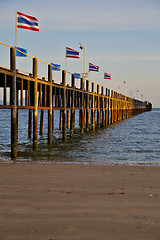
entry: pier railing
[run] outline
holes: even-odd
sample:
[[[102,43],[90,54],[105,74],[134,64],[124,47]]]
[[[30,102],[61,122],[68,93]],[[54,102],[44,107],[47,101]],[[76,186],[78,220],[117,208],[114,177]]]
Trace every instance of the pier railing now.
[[[32,73],[27,74],[23,73],[16,69],[16,49],[10,46],[10,68],[0,67],[0,87],[3,94],[2,104],[0,105],[0,109],[11,109],[11,158],[14,159],[17,157],[18,115],[18,109],[24,109],[28,110],[28,137],[32,138],[32,118],[33,120],[33,150],[38,151],[38,110],[41,110],[40,123],[40,135],[43,131],[43,120],[44,110],[48,110],[48,144],[52,144],[53,127],[54,119],[54,110],[59,110],[60,114],[59,127],[61,129],[63,140],[66,140],[66,129],[70,127],[70,136],[72,137],[74,133],[75,121],[75,110],[79,109],[79,124],[82,135],[86,129],[86,131],[93,130],[96,128],[105,127],[110,124],[124,119],[151,109],[152,107],[151,103],[145,102],[130,98],[122,94],[83,78],[80,78],[80,85],[78,88],[75,84],[75,75],[62,69],[61,70],[61,83],[55,83],[52,76],[52,65],[42,61],[44,63],[48,65],[48,78],[38,77],[38,63],[40,60],[32,56],[28,55],[34,59],[32,64],[33,68]],[[70,84],[66,84],[66,74],[70,74]]]

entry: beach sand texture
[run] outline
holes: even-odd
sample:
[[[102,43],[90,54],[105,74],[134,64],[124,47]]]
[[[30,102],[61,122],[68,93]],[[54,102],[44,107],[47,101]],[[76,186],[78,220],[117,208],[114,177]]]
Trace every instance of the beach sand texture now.
[[[141,166],[137,167],[117,166],[99,166],[68,164],[69,165],[60,164],[26,163],[0,163],[0,240],[100,240],[160,240],[160,167],[145,167]]]

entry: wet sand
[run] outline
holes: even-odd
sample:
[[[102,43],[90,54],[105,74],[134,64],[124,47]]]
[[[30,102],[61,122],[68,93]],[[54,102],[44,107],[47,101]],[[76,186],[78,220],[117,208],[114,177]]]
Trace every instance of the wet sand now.
[[[5,240],[103,240],[160,240],[160,167],[138,167],[112,166],[68,165],[28,163],[0,163],[0,239]]]

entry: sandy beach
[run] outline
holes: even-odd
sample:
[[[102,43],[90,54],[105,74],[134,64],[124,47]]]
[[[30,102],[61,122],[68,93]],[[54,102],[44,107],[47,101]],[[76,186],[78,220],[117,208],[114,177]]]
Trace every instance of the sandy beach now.
[[[0,163],[0,239],[4,240],[101,240],[160,240],[160,167],[138,167],[116,166],[71,165],[28,163]]]

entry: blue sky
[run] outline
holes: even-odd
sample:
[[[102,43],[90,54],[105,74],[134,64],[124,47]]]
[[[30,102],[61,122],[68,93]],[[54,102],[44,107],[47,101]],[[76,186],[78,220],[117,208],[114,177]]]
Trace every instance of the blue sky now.
[[[38,18],[40,31],[34,32],[26,30],[18,29],[18,46],[28,49],[28,53],[41,59],[47,62],[52,62],[61,64],[63,69],[65,65],[65,47],[67,46],[78,50],[80,41],[86,48],[86,67],[87,71],[89,62],[100,66],[100,73],[90,73],[90,79],[96,83],[104,84],[104,86],[123,93],[125,92],[124,80],[126,82],[127,90],[127,95],[140,98],[144,95],[143,99],[147,100],[153,103],[153,107],[160,107],[160,48],[159,44],[160,36],[160,0],[116,0],[112,1],[106,0],[101,0],[97,1],[93,0],[83,0],[79,1],[75,0],[61,0],[57,1],[53,0],[40,1],[0,0],[1,5],[0,12],[0,41],[11,45],[15,45],[15,12],[18,11]],[[67,70],[71,72],[83,72],[83,51],[80,51],[80,60],[67,59]],[[9,66],[9,52],[7,48],[0,45],[0,64]],[[30,59],[17,59],[17,68],[27,71],[31,71],[31,66]],[[112,74],[112,80],[103,82],[103,76],[104,72],[108,72]],[[39,75],[46,75],[45,67],[39,66]],[[59,75],[53,72],[53,77],[56,79]]]

